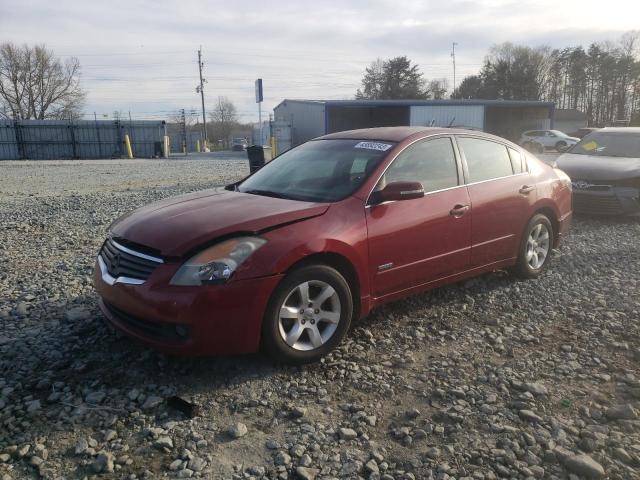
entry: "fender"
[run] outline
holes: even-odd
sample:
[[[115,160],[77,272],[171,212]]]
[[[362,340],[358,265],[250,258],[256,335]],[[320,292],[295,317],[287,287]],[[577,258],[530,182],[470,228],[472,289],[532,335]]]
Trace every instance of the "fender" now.
[[[341,257],[351,264],[357,277],[360,293],[362,314],[369,311],[370,284],[368,274],[368,247],[364,203],[361,199],[351,197],[328,207],[332,215],[321,215],[268,231],[260,236],[268,242],[246,261],[236,273],[236,278],[241,279],[286,273],[291,267],[312,255],[330,253]]]

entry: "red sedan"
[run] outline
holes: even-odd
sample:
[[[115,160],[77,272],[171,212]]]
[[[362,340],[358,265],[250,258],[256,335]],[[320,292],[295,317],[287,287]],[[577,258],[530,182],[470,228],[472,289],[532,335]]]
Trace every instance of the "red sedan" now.
[[[546,165],[513,143],[484,133],[450,129],[395,127],[351,131],[326,135],[289,150],[252,175],[236,184],[167,199],[139,209],[115,221],[97,259],[95,282],[103,312],[110,323],[127,334],[165,352],[179,354],[226,354],[258,351],[262,347],[275,358],[292,363],[313,362],[334,348],[346,334],[352,320],[365,316],[377,305],[497,269],[510,268],[521,277],[535,278],[546,268],[552,250],[566,233],[571,221],[571,182],[563,172]]]

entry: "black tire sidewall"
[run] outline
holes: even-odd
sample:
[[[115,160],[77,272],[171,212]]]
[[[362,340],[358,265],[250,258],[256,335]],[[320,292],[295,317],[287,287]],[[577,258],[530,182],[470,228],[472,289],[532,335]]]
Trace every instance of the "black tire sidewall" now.
[[[564,141],[560,141],[556,143],[556,150],[560,152],[562,152],[567,149],[568,145]]]
[[[317,361],[328,353],[339,344],[348,331],[354,311],[352,292],[348,283],[338,271],[326,265],[310,265],[293,271],[287,274],[274,291],[269,302],[263,321],[262,332],[262,344],[267,353],[276,360],[291,364],[303,364]],[[279,331],[279,309],[286,298],[293,288],[302,283],[310,280],[319,280],[327,283],[333,287],[339,296],[341,307],[341,316],[336,330],[331,338],[319,348],[309,351],[296,350],[289,346],[281,337]]]
[[[518,259],[516,267],[518,275],[524,278],[537,278],[545,269],[550,259],[553,247],[553,242],[554,234],[553,227],[548,217],[542,214],[535,214],[530,220],[525,229],[524,234],[521,240]],[[550,238],[549,251],[542,266],[537,269],[533,269],[528,263],[526,259],[528,237],[533,229],[540,223],[544,224],[548,230]]]

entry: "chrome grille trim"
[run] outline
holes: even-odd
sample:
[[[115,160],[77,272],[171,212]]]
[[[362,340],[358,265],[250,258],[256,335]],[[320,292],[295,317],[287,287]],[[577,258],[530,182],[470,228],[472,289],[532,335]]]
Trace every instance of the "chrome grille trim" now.
[[[111,245],[112,244],[118,249],[126,253],[151,261],[161,264],[165,262],[160,258],[144,254],[130,249],[122,245],[116,241],[110,238]]]
[[[130,247],[126,246],[110,237],[108,237],[101,249],[98,256],[98,260],[100,267],[103,280],[108,284],[113,285],[117,283],[122,283],[136,285],[141,285],[148,279],[158,266],[164,263],[163,259],[134,250],[134,246]]]
[[[118,283],[136,285],[140,285],[145,283],[145,280],[121,276],[117,277],[113,277],[108,271],[105,263],[101,255],[98,255],[97,259],[101,272],[101,276],[103,281],[109,285],[112,286]]]

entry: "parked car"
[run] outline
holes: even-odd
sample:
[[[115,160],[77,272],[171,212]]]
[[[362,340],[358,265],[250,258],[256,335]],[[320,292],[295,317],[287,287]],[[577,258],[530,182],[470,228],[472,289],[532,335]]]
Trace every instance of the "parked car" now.
[[[534,139],[527,139],[522,145],[527,151],[538,154],[540,153],[544,153],[545,152],[545,148],[543,144]]]
[[[604,128],[590,134],[564,154],[557,159],[557,165],[572,178],[574,209],[577,212],[608,215],[640,215],[640,128]]]
[[[497,269],[510,268],[525,279],[538,277],[550,261],[551,249],[557,246],[569,227],[571,216],[571,184],[568,176],[536,159],[511,142],[485,133],[439,128],[392,127],[350,131],[326,135],[287,151],[244,180],[228,186],[162,200],[129,213],[113,223],[98,256],[94,279],[103,313],[114,327],[162,351],[177,354],[226,354],[258,351],[261,346],[276,359],[292,363],[314,362],[334,348],[347,333],[351,321],[365,316],[375,307],[400,298]]]
[[[579,138],[569,136],[564,133],[557,130],[533,130],[529,131],[525,131],[521,136],[519,144],[531,151],[531,146],[537,144],[541,145],[546,150],[552,149],[561,152],[581,141]]]
[[[586,128],[581,128],[575,132],[569,134],[570,136],[582,139],[583,138],[587,135],[601,129],[597,128],[589,127],[584,127]]]
[[[232,142],[232,151],[244,151],[248,147],[248,143],[246,139],[244,138],[234,138]]]

